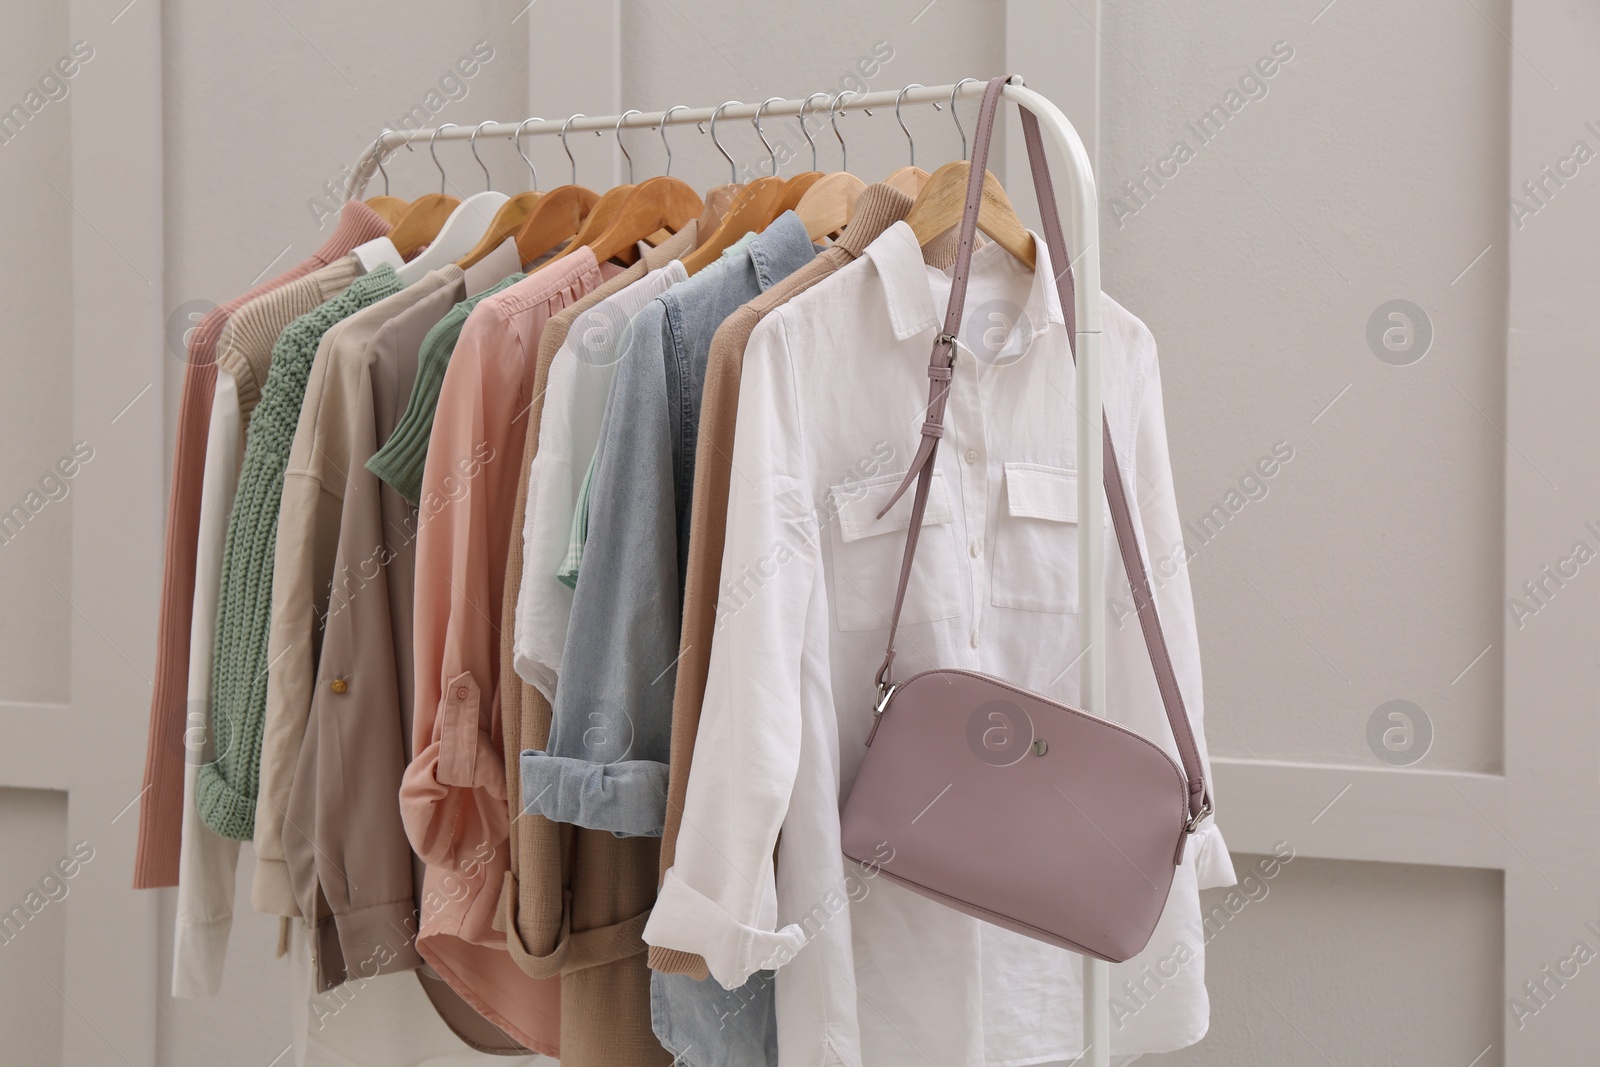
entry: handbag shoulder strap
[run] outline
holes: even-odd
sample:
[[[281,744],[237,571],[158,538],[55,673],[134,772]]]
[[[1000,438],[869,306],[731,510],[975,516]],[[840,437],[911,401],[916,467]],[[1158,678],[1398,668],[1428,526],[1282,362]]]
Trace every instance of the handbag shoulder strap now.
[[[928,368],[930,391],[920,445],[904,479],[879,513],[879,518],[916,482],[899,582],[889,624],[886,655],[875,679],[878,691],[877,710],[881,713],[890,691],[897,630],[931,486],[955,357],[955,346],[964,308],[985,172],[999,97],[1010,76],[992,78],[985,89],[977,125],[949,301],[943,323],[933,347]],[[1118,544],[1165,711],[1178,748],[1189,791],[1190,831],[1211,811],[1210,796],[1198,750],[1159,619],[1148,574],[1140,549],[1108,422],[1102,418],[1105,490]],[[1051,263],[1060,265],[1056,281],[1072,354],[1076,361],[1074,283],[1037,117],[1025,107],[1018,108]]]

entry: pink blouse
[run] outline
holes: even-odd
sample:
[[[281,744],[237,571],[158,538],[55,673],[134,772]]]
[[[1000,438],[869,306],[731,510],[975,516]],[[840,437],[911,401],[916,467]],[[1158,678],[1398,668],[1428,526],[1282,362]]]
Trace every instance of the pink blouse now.
[[[400,788],[402,815],[410,842],[426,864],[417,949],[464,999],[527,1048],[557,1056],[559,1035],[559,979],[531,979],[507,952],[505,935],[492,925],[508,862],[509,820],[499,704],[500,638],[504,577],[538,344],[547,319],[621,271],[611,264],[599,265],[588,248],[579,248],[479,304],[465,324],[444,378],[429,444],[418,517],[414,638],[416,662],[414,753]]]

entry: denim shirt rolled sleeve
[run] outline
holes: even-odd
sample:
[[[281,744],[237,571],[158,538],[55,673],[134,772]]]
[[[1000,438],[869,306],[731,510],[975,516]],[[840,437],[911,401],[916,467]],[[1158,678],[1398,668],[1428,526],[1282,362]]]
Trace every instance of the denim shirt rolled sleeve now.
[[[787,211],[759,234],[729,250],[722,259],[651,301],[632,319],[613,382],[589,487],[588,533],[576,582],[547,749],[521,753],[524,809],[554,820],[625,835],[660,836],[664,825],[671,720],[699,409],[708,355],[715,330],[730,313],[811,260],[816,251],[797,216]]]

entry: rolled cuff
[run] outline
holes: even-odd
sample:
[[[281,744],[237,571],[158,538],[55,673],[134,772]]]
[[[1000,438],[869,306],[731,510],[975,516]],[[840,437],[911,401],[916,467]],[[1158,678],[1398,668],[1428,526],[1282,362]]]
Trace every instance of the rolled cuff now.
[[[197,785],[197,807],[205,824],[221,836],[237,841],[249,840],[253,837],[256,797],[240,791],[225,780],[214,762],[200,767]]]
[[[415,947],[417,912],[414,899],[407,898],[333,915],[349,981],[419,968],[423,962]]]
[[[1228,848],[1214,819],[1210,819],[1194,835],[1192,844],[1198,890],[1236,885],[1237,879]]]
[[[776,969],[794,957],[806,945],[806,936],[801,926],[792,923],[775,932],[747,925],[725,911],[720,905],[688,885],[673,868],[668,870],[643,938],[648,945],[702,955],[711,975],[727,990],[743,985],[757,970]]]
[[[282,917],[295,918],[300,917],[300,911],[294,893],[287,860],[266,858],[258,856],[251,889],[251,904],[256,911]]]
[[[524,814],[537,814],[555,822],[611,832],[620,837],[638,836],[661,837],[666,814],[667,764],[658,761],[628,760],[602,764],[530,750],[521,752],[520,763]]]

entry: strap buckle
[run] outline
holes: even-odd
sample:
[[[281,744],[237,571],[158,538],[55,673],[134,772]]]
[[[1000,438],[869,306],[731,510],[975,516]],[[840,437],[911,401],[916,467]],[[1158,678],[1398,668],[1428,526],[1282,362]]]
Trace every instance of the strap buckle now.
[[[1185,822],[1185,832],[1192,835],[1197,831],[1199,824],[1213,813],[1212,804],[1207,798],[1203,803],[1201,810]]]
[[[881,682],[877,685],[877,697],[874,707],[874,718],[881,716],[900,685],[897,681],[885,683]]]

